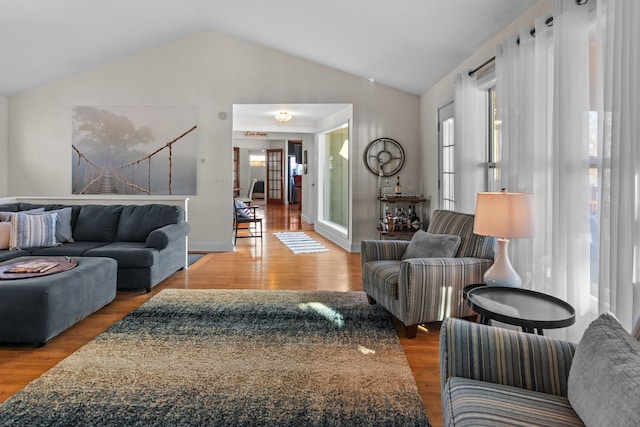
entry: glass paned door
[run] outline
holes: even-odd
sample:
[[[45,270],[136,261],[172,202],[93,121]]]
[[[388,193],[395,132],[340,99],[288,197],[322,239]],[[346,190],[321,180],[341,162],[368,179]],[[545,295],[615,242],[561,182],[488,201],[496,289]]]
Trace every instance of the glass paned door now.
[[[283,162],[284,150],[280,149],[269,149],[267,152],[267,203],[284,204],[283,189]]]
[[[439,183],[440,208],[448,210],[455,210],[455,177],[456,173],[454,159],[455,152],[454,129],[453,102],[438,110],[439,149],[440,154],[439,163],[439,168],[440,172]]]

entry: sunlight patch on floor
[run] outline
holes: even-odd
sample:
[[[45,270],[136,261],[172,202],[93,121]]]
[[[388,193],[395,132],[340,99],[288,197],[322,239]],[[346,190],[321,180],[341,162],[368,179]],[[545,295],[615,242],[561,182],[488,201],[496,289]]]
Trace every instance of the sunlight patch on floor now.
[[[344,327],[344,320],[343,316],[334,310],[321,303],[315,302],[310,302],[308,303],[301,303],[297,306],[304,311],[312,310],[324,317],[339,327]]]

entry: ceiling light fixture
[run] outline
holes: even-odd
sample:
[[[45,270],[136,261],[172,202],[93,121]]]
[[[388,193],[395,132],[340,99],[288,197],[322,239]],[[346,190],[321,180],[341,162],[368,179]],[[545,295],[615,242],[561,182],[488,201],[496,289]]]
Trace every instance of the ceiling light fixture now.
[[[276,113],[275,118],[277,121],[282,123],[287,122],[292,119],[292,115],[286,112],[281,112],[277,114]]]

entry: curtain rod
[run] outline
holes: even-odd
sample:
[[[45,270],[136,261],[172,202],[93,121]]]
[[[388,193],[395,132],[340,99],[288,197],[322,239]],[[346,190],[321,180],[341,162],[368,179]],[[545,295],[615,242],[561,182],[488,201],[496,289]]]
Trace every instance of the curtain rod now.
[[[483,63],[474,69],[467,74],[471,77],[478,71],[489,64],[496,60],[494,56]],[[547,26],[552,26],[554,18],[551,16],[544,21]],[[575,3],[580,6],[588,3],[588,0],[575,0]],[[531,36],[535,37],[535,27],[530,30]],[[519,37],[517,42],[519,45]]]
[[[495,56],[482,63],[481,65],[470,71],[469,71],[468,75],[471,77],[472,76],[478,71],[481,69],[494,61],[495,61]]]

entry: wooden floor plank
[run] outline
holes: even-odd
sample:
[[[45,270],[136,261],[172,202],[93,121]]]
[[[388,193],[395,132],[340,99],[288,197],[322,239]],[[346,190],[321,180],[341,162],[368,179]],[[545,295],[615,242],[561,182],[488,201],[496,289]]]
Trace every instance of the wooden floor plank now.
[[[235,252],[209,253],[187,270],[178,272],[148,293],[131,291],[119,292],[112,303],[73,326],[40,348],[28,345],[0,344],[0,402],[5,400],[126,315],[161,290],[170,288],[183,289],[240,289],[348,291],[361,290],[361,275],[360,254],[348,252],[314,232],[312,226],[301,221],[297,205],[285,206],[262,206],[261,211],[264,216],[265,233],[262,239],[238,239]],[[439,324],[430,324],[420,328],[415,339],[410,340],[405,337],[403,329],[396,322],[396,328],[432,424],[437,427],[442,424],[440,393],[439,362]],[[304,231],[328,248],[328,252],[295,255],[272,234],[277,231]]]

